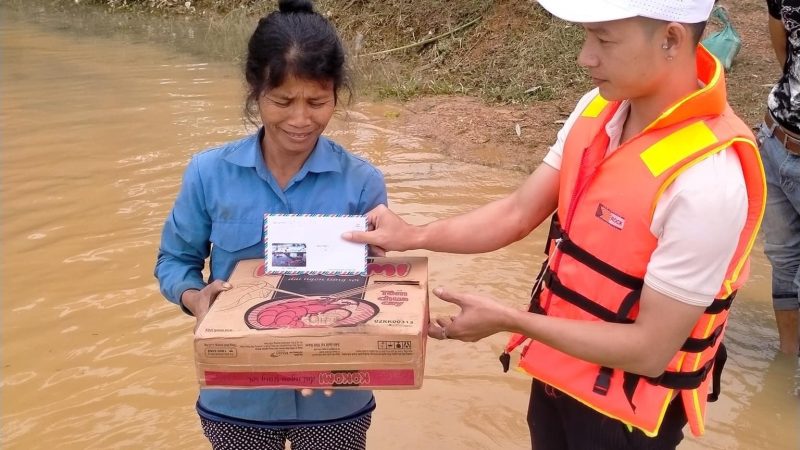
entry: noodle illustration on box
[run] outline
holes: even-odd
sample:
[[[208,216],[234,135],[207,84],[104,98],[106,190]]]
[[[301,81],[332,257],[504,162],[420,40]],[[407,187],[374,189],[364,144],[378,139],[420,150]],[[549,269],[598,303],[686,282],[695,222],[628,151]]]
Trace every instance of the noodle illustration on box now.
[[[249,310],[245,319],[248,326],[254,329],[300,328],[307,327],[331,327],[354,326],[364,323],[379,313],[377,306],[366,301],[332,296],[322,296],[307,297],[268,301],[258,305]]]
[[[367,277],[355,276],[339,276],[307,275],[303,276],[282,276],[280,286],[272,287],[266,281],[252,285],[243,285],[236,288],[242,291],[241,302],[255,297],[264,299],[271,291],[275,292],[273,299],[256,305],[247,311],[245,318],[247,325],[254,329],[265,329],[319,327],[336,327],[353,326],[363,324],[377,315],[379,310],[378,306],[364,299]],[[381,264],[372,262],[367,267],[368,274],[382,273],[390,277],[396,276],[403,277],[410,271],[410,264]],[[346,285],[353,285],[357,287],[319,296],[320,291]],[[293,289],[306,289],[319,283],[319,289],[315,291],[318,295],[306,295],[293,291]],[[264,266],[260,265],[254,274],[255,277],[264,277]],[[385,288],[392,282],[372,284]],[[324,280],[316,284],[313,279]]]
[[[220,294],[195,334],[195,349],[199,381],[203,387],[276,388],[323,387],[330,388],[407,389],[419,388],[422,381],[427,323],[427,258],[369,258],[365,275],[265,273],[264,260],[246,260],[238,263],[229,281],[234,287]]]

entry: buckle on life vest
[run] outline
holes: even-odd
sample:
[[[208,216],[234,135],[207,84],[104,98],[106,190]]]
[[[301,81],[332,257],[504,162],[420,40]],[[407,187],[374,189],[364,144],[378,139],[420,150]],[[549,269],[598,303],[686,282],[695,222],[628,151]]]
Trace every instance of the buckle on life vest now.
[[[638,375],[627,372],[623,372],[623,392],[627,400],[632,411],[636,412],[636,406],[633,402],[634,395],[640,376]],[[605,396],[609,392],[611,380],[614,370],[608,367],[602,366],[600,369],[593,388],[594,393]]]
[[[613,374],[613,369],[603,366],[599,371],[593,387],[593,392],[605,396],[608,392],[610,388],[611,379]]]

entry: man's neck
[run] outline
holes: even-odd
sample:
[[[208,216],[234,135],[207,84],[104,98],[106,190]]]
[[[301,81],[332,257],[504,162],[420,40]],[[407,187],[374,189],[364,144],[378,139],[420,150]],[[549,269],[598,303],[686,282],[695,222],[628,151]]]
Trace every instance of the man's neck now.
[[[683,70],[669,76],[666,83],[662,85],[658,91],[650,95],[629,100],[630,108],[624,125],[621,143],[625,142],[639,134],[660,117],[667,109],[699,88],[696,70],[687,71]]]

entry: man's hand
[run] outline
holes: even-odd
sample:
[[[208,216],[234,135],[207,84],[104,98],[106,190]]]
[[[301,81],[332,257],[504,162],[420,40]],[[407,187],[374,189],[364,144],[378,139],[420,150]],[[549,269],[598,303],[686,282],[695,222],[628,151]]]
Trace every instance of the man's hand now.
[[[372,248],[372,253],[381,254],[387,251],[402,251],[419,248],[417,242],[419,228],[411,225],[406,222],[384,205],[379,205],[367,214],[367,221],[370,231],[361,232],[355,231],[342,234],[342,238],[348,241],[369,244]]]
[[[181,297],[181,301],[186,308],[190,310],[196,319],[195,331],[204,317],[208,312],[211,306],[219,294],[232,288],[231,284],[220,280],[217,280],[206,286],[201,290],[190,289],[183,292]]]
[[[466,342],[475,342],[486,337],[502,331],[510,331],[511,317],[519,312],[514,309],[504,305],[492,298],[477,295],[447,291],[442,288],[435,288],[433,293],[444,301],[458,305],[462,309],[456,316],[440,317],[429,324],[428,336],[437,339],[454,339]]]

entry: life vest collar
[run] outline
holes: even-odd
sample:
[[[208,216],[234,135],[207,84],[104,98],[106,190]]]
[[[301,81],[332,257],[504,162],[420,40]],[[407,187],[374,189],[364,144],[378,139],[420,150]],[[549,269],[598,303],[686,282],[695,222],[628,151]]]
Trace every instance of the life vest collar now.
[[[727,94],[722,66],[718,59],[702,46],[698,45],[696,52],[696,61],[698,80],[703,83],[703,87],[686,96],[665,110],[658,118],[645,128],[645,132],[670,126],[692,118],[707,116],[719,116],[725,111],[727,104]]]

